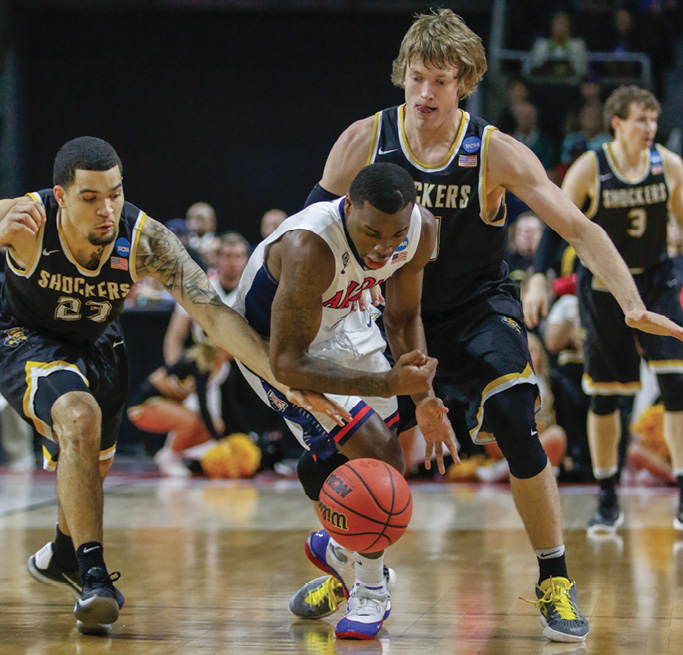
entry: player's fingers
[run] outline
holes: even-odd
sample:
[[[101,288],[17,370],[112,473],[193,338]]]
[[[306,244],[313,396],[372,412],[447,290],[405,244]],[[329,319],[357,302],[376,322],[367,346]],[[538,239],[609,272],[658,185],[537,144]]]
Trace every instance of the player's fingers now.
[[[443,455],[443,451],[442,444],[438,443],[435,448],[435,452],[438,470],[440,474],[445,474],[445,467]]]
[[[426,471],[431,469],[431,464],[433,449],[433,444],[427,442],[425,450],[425,467]]]
[[[457,451],[457,447],[454,438],[446,442],[449,451],[453,459],[455,464],[460,464],[460,459]]]

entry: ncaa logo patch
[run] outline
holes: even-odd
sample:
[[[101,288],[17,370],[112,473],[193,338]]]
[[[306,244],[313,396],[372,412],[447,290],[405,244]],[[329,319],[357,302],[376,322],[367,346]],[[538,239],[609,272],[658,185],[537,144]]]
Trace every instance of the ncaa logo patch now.
[[[10,347],[15,347],[24,342],[27,341],[26,329],[22,327],[17,327],[4,331],[6,336],[4,341],[4,345]]]
[[[481,145],[481,141],[479,137],[474,136],[470,136],[463,141],[462,148],[464,150],[468,153],[475,153],[480,149]]]
[[[394,252],[399,252],[406,249],[408,247],[409,243],[409,239],[406,237],[396,249]]]
[[[118,255],[122,257],[129,257],[130,251],[130,242],[124,237],[120,237],[116,242],[115,248]]]

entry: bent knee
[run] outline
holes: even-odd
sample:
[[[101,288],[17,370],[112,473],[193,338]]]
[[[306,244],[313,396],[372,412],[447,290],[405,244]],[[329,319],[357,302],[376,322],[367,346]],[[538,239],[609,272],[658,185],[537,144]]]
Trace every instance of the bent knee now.
[[[81,391],[73,391],[65,394],[56,401],[52,407],[51,412],[53,424],[53,429],[62,449],[66,442],[95,443],[99,445],[101,433],[101,409],[92,395]]]

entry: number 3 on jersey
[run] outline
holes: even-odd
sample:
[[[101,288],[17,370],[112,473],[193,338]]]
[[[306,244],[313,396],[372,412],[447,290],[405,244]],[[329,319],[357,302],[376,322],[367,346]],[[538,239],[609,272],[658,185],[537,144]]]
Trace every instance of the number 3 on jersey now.
[[[647,214],[645,209],[641,208],[635,208],[628,212],[627,217],[630,221],[630,226],[627,230],[627,234],[632,237],[637,238],[641,237],[645,232],[647,224]]]

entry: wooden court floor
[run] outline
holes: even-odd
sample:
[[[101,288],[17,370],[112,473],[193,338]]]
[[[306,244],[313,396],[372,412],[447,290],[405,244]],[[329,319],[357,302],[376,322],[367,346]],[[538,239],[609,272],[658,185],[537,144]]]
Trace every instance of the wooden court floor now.
[[[333,627],[343,612],[319,621],[299,621],[288,612],[288,598],[302,583],[318,575],[303,553],[304,538],[317,526],[312,510],[295,481],[230,482],[178,481],[129,475],[110,476],[105,501],[105,554],[110,570],[119,570],[126,604],[109,638],[79,636],[72,614],[73,600],[67,592],[34,582],[25,571],[25,559],[51,538],[56,520],[52,476],[0,473],[0,655],[86,654],[149,655],[287,654],[322,655],[541,655],[680,655],[683,651],[683,536],[670,528],[675,495],[672,489],[626,489],[622,498],[627,520],[616,539],[590,540],[583,529],[593,509],[594,487],[564,487],[562,493],[570,574],[578,580],[579,604],[592,623],[586,645],[553,644],[543,638],[536,609],[518,598],[532,598],[537,566],[505,486],[467,486],[426,483],[413,485],[414,511],[411,528],[385,559],[398,573],[392,613],[376,640],[365,642],[335,641]]]

